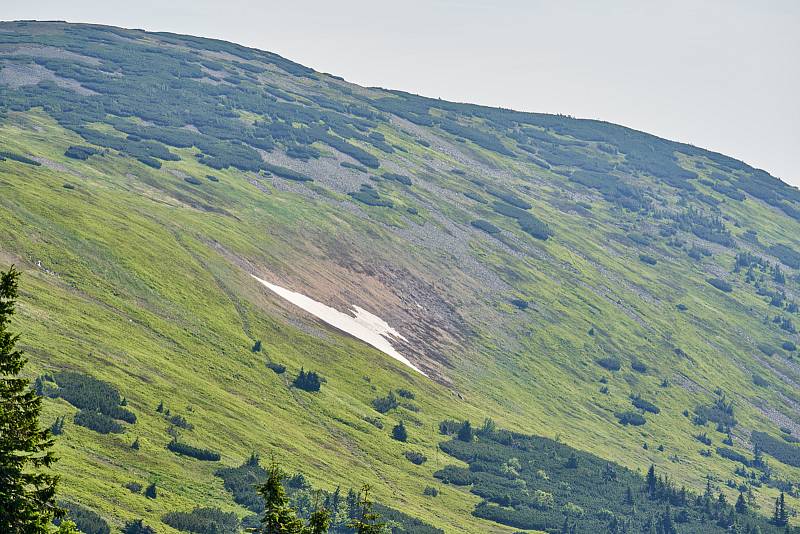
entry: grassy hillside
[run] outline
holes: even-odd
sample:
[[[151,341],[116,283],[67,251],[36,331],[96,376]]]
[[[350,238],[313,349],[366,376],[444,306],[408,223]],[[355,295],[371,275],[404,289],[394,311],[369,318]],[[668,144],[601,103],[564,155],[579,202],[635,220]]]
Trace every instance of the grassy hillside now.
[[[176,532],[160,521],[164,513],[206,505],[247,516],[214,474],[222,466],[239,466],[254,451],[275,456],[325,490],[374,482],[379,501],[451,532],[512,532],[518,530],[471,514],[482,500],[466,487],[443,484],[432,474],[453,461],[439,451],[439,421],[492,418],[506,429],[553,439],[642,473],[652,464],[692,491],[702,492],[708,476],[734,503],[739,487],[751,490],[767,515],[780,488],[796,496],[795,436],[800,437],[800,372],[796,358],[800,249],[800,192],[737,160],[606,123],[449,103],[386,90],[362,88],[258,50],[201,38],[63,23],[1,23],[0,33],[0,268],[15,263],[24,273],[18,321],[33,377],[72,369],[116,386],[137,420],[118,433],[101,434],[72,422],[79,409],[57,395],[46,402],[46,421],[67,415],[58,445],[64,497],[95,510],[117,530],[129,519],[142,518],[162,532]],[[357,340],[341,334],[266,291],[251,274],[345,311],[353,303],[383,318],[407,339],[396,347],[432,378],[428,379]],[[753,460],[753,431],[764,432],[787,446],[764,449],[767,467],[741,464],[725,450]],[[166,450],[172,438],[221,453],[220,461],[199,461]],[[414,392],[414,400],[381,415],[372,401],[400,388]],[[326,379],[317,394],[290,386],[302,366]],[[124,487],[131,482],[158,485],[155,501]],[[391,428],[404,420],[411,436],[406,444],[391,439]],[[403,455],[407,450],[424,454],[428,462],[416,466]],[[187,419],[190,430],[169,419],[177,414]],[[440,489],[436,498],[422,494],[428,485]],[[267,364],[285,365],[286,373],[277,374]],[[171,415],[155,411],[161,401]]]

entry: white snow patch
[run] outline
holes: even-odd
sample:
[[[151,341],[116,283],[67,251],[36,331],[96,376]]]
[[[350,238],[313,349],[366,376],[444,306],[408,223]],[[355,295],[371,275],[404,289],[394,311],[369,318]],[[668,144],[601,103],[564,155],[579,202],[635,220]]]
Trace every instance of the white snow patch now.
[[[355,305],[351,306],[351,312],[354,316],[341,312],[334,308],[323,304],[301,294],[268,282],[254,275],[250,275],[256,280],[274,293],[330,325],[363,341],[423,375],[428,376],[393,347],[390,341],[391,337],[407,341],[400,333],[379,317]]]

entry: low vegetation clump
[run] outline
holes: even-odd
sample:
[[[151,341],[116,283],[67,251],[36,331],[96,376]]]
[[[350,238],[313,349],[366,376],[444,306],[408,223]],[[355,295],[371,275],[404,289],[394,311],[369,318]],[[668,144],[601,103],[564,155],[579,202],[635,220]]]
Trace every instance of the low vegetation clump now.
[[[401,388],[396,390],[397,395],[405,399],[411,400],[415,400],[416,396],[413,392],[409,390],[404,388]]]
[[[470,221],[470,225],[489,234],[496,234],[501,232],[500,228],[487,221],[481,219]]]
[[[239,534],[239,520],[235,513],[231,512],[225,512],[218,508],[206,507],[198,507],[189,512],[171,512],[166,514],[162,517],[162,521],[171,527],[182,531],[200,534],[214,533],[215,534]]]
[[[348,193],[349,196],[360,202],[371,206],[392,208],[394,205],[392,201],[381,197],[379,193],[369,184],[363,184],[358,191]]]
[[[646,424],[646,420],[644,416],[638,412],[632,411],[623,411],[615,413],[615,415],[621,425],[625,426],[629,425],[634,426],[641,426]]]
[[[120,420],[133,425],[136,421],[136,415],[122,405],[123,400],[117,388],[110,384],[85,374],[69,371],[62,371],[51,375],[45,375],[37,379],[36,387],[41,393],[53,398],[62,398],[84,412],[98,413],[110,420]],[[94,415],[86,415],[84,419],[101,419]]]
[[[751,463],[750,459],[743,454],[730,448],[726,447],[717,447],[716,451],[719,456],[726,459],[736,462],[740,463],[746,467],[750,467]]]
[[[279,177],[294,181],[302,182],[313,181],[312,178],[291,169],[281,166],[264,163],[262,165],[265,170]]]
[[[765,453],[773,457],[782,463],[795,467],[800,467],[800,446],[786,440],[776,438],[767,433],[760,431],[753,431],[751,437],[753,444]]]
[[[0,161],[9,160],[15,161],[21,163],[33,166],[40,166],[41,163],[23,155],[7,151],[0,151]]]
[[[493,203],[493,207],[496,212],[507,217],[515,219],[523,231],[536,238],[542,240],[548,240],[554,233],[547,224],[529,212],[523,209],[501,202],[497,201]]]
[[[340,163],[341,167],[358,171],[359,172],[366,173],[368,172],[366,168],[360,165],[351,163],[351,162],[344,161]]]
[[[770,384],[769,383],[764,377],[757,373],[754,373],[752,379],[754,384],[760,387],[764,388],[768,388]]]
[[[654,467],[650,468],[645,476],[598,457],[546,438],[494,430],[481,434],[477,440],[468,443],[454,438],[439,445],[442,451],[468,464],[468,468],[448,466],[433,474],[444,483],[466,487],[483,500],[472,511],[475,516],[494,521],[513,528],[551,532],[621,533],[625,532],[702,533],[724,534],[736,521],[746,533],[757,527],[764,533],[776,534],[784,532],[769,524],[766,518],[748,509],[747,505],[734,507],[709,485],[704,494],[694,494],[685,488],[677,487],[666,475],[659,476]]]
[[[286,496],[285,505],[294,510],[292,516],[306,522],[310,521],[315,511],[326,510],[330,513],[329,534],[350,534],[354,532],[382,532],[383,530],[359,530],[353,520],[364,519],[364,488],[359,492],[338,487],[331,491],[319,490],[312,487],[301,473],[289,476],[280,471],[280,484]],[[266,497],[264,490],[272,477],[272,496],[279,490],[275,484],[276,464],[266,468],[261,466],[258,455],[252,454],[241,466],[233,468],[229,467],[218,469],[215,474],[222,479],[226,490],[231,493],[235,502],[254,514],[242,520],[242,528],[253,528],[261,526],[260,520],[274,504],[276,500]],[[381,504],[369,502],[368,506],[373,514],[373,522],[377,524],[385,522],[392,525],[392,531],[398,534],[443,534],[443,532],[411,516]]]
[[[660,413],[660,408],[651,402],[641,398],[641,397],[637,395],[635,396],[631,396],[630,400],[634,407],[649,413],[656,414]]]
[[[407,186],[411,186],[412,182],[411,178],[405,175],[390,172],[386,172],[381,175],[381,177],[386,180],[394,181]]]
[[[310,392],[316,392],[320,391],[323,380],[316,372],[312,371],[306,372],[302,367],[299,373],[293,382],[293,386],[299,389]]]
[[[168,417],[169,423],[174,426],[186,430],[193,430],[193,425],[185,419],[185,417],[181,415],[176,414]]]
[[[768,344],[764,343],[758,343],[757,347],[763,354],[770,357],[774,355],[777,351],[778,350],[774,347]]]
[[[156,530],[144,523],[143,519],[137,519],[135,520],[131,520],[126,522],[122,531],[123,534],[156,534]]]
[[[73,159],[82,160],[86,160],[90,157],[99,153],[99,151],[93,147],[83,146],[70,146],[64,153],[65,156]]]
[[[114,419],[100,412],[92,410],[80,410],[74,417],[75,424],[92,430],[101,434],[108,434],[112,433],[116,434],[124,432],[124,427]]]
[[[271,370],[277,374],[281,374],[285,373],[286,369],[285,365],[274,362],[267,362],[266,366]]]
[[[712,440],[709,438],[705,432],[702,433],[695,436],[697,440],[704,444],[704,445],[709,446],[712,444]]]
[[[487,204],[488,200],[475,191],[469,190],[463,193],[466,197],[471,199],[482,204]]]
[[[728,431],[737,425],[737,421],[735,417],[733,403],[726,400],[725,396],[719,396],[713,404],[696,406],[694,410],[695,415],[694,420],[695,424],[704,425],[709,421],[717,424],[719,430],[724,432]]]
[[[529,303],[525,300],[517,298],[515,298],[510,300],[510,303],[515,307],[520,310],[524,310],[528,308],[529,307]]]
[[[398,441],[402,442],[406,442],[408,439],[408,433],[406,428],[403,422],[401,420],[392,430],[392,438]]]
[[[390,391],[385,397],[380,397],[372,400],[372,404],[373,408],[380,413],[384,414],[398,407],[400,402],[394,392]]]
[[[421,453],[414,451],[407,451],[403,454],[409,461],[416,465],[422,465],[427,461],[427,457]]]
[[[710,278],[706,280],[710,285],[723,292],[729,293],[733,291],[732,285],[728,282],[719,278]]]
[[[94,511],[86,507],[76,503],[66,501],[58,503],[60,507],[66,511],[65,518],[71,520],[83,534],[110,534],[110,527],[107,521]],[[60,525],[60,520],[55,523]]]
[[[597,364],[606,369],[612,371],[619,371],[621,368],[621,362],[617,358],[611,357],[604,357],[596,360]]]
[[[176,439],[174,439],[167,444],[167,449],[177,454],[190,457],[204,461],[219,461],[221,457],[219,453],[211,450],[197,447],[181,442]]]

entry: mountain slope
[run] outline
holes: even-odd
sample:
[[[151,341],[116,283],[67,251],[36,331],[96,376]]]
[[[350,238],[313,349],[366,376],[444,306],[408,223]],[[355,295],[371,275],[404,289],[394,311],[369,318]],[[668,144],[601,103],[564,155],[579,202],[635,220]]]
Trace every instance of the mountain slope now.
[[[654,464],[698,492],[709,474],[734,500],[734,486],[751,484],[767,514],[780,486],[798,479],[799,468],[777,451],[766,484],[733,474],[739,464],[715,452],[718,446],[752,457],[751,431],[798,435],[800,424],[795,320],[800,258],[800,191],[729,157],[598,121],[487,108],[356,86],[268,53],[214,40],[86,25],[17,22],[0,24],[0,221],[0,264],[15,263],[25,271],[19,323],[35,375],[75,369],[117,386],[137,420],[118,434],[102,435],[70,422],[59,442],[65,496],[97,510],[115,526],[140,516],[159,526],[162,513],[206,503],[244,515],[214,473],[220,465],[175,455],[165,447],[173,438],[221,452],[221,465],[239,466],[254,450],[274,454],[324,489],[372,482],[381,501],[449,531],[515,531],[471,515],[480,499],[463,488],[445,485],[436,499],[422,495],[425,487],[438,484],[432,474],[453,460],[440,458],[438,424],[444,419],[494,419],[506,429],[553,438],[636,470]],[[354,304],[383,319],[404,337],[391,343],[430,379],[352,337],[344,335],[263,288],[251,274],[345,312]],[[381,415],[372,402],[399,388],[412,391],[416,399]],[[317,394],[289,386],[300,368],[318,371],[326,380]],[[152,501],[123,487],[130,482],[157,483],[161,494]],[[56,395],[47,405],[48,417],[77,413],[77,408]],[[408,445],[390,439],[391,428],[402,419],[410,430]],[[155,408],[160,402],[193,425],[182,429]],[[422,452],[429,461],[418,467],[402,456],[407,450]],[[644,426],[623,425],[627,412],[644,413]],[[642,408],[642,398],[658,407],[657,415]],[[286,373],[274,373],[266,363],[286,365]],[[702,432],[713,440],[710,448],[696,439]]]

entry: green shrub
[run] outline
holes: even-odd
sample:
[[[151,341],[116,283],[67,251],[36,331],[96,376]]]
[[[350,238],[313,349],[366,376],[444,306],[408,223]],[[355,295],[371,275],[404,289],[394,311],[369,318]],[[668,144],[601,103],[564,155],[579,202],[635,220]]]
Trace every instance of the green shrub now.
[[[766,454],[768,454],[784,464],[795,467],[800,467],[800,446],[791,443],[784,440],[778,439],[764,432],[758,431],[753,431],[751,437],[753,444]]]
[[[712,440],[709,438],[705,432],[702,433],[697,435],[696,434],[696,439],[707,446],[709,446],[712,444]]]
[[[11,160],[29,165],[36,166],[40,166],[40,163],[25,156],[18,154],[6,151],[0,151],[0,162],[6,159]]]
[[[99,153],[99,151],[91,147],[87,146],[70,146],[64,153],[65,156],[73,159],[82,160],[86,160],[90,157]]]
[[[379,419],[375,417],[365,416],[364,415],[363,420],[375,427],[379,429],[383,429],[384,427],[383,422]]]
[[[742,464],[748,468],[751,464],[750,460],[742,454],[732,449],[725,447],[717,447],[716,451],[718,455],[722,457]]]
[[[529,303],[526,300],[515,298],[510,300],[510,303],[517,308],[521,310],[525,310],[529,307]]]
[[[290,180],[302,182],[309,181],[313,181],[313,179],[296,171],[281,166],[265,163],[261,164],[265,170],[279,177]]]
[[[470,225],[487,233],[492,234],[496,234],[501,232],[500,228],[497,227],[491,223],[481,219],[470,221]]]
[[[407,429],[402,421],[393,427],[392,434],[393,439],[402,442],[407,442],[408,436]]]
[[[176,415],[170,416],[168,419],[171,424],[179,428],[187,430],[193,430],[193,425],[186,420],[182,415]]]
[[[656,405],[636,395],[637,396],[631,396],[630,399],[633,406],[643,411],[655,414],[660,414],[660,409]]]
[[[409,461],[416,465],[421,465],[427,461],[427,457],[418,452],[412,451],[407,451],[403,454]]]
[[[156,534],[156,531],[151,527],[143,523],[142,519],[127,521],[122,531],[123,534]]]
[[[169,526],[178,530],[200,534],[239,534],[239,520],[235,513],[231,512],[225,512],[218,508],[206,507],[198,507],[190,512],[169,512],[162,517],[162,521]]]
[[[640,426],[646,424],[646,419],[640,413],[631,411],[616,412],[615,415],[620,423],[624,426],[630,425],[635,426]]]
[[[621,369],[621,365],[620,361],[616,358],[612,357],[605,357],[597,360],[596,361],[597,364],[606,369],[612,371],[618,371]]]
[[[767,356],[773,356],[777,350],[778,349],[776,349],[770,345],[765,343],[760,343],[757,347],[761,352]]]
[[[389,172],[385,172],[380,176],[384,179],[394,181],[402,184],[408,186],[412,186],[412,180],[408,176]]]
[[[358,172],[367,173],[367,169],[362,166],[345,161],[344,161],[339,164],[344,168],[346,168],[358,171]]]
[[[730,283],[726,281],[719,278],[709,278],[706,282],[719,290],[727,293],[731,292],[733,289]]]
[[[124,407],[120,406],[122,399],[119,392],[115,386],[81,373],[66,371],[54,373],[52,378],[57,385],[57,389],[50,388],[47,392],[48,396],[62,398],[74,406],[83,410],[100,413],[110,418],[124,421],[134,425],[136,421],[136,416]]]
[[[483,197],[479,194],[473,191],[467,191],[463,193],[466,197],[471,199],[482,204],[487,204],[488,200]]]
[[[760,387],[762,387],[766,388],[770,385],[768,381],[760,375],[756,373],[754,373],[752,379],[754,384]]]
[[[548,225],[530,213],[524,210],[502,202],[497,201],[493,203],[493,208],[497,213],[516,220],[523,231],[536,238],[542,240],[546,240],[554,234]]]
[[[273,362],[268,362],[266,365],[267,367],[277,374],[282,374],[286,371],[286,367],[285,365]]]
[[[93,410],[80,410],[74,417],[75,424],[92,430],[101,434],[118,433],[122,433],[124,429],[118,422],[104,414]]]
[[[57,504],[67,512],[63,519],[67,519],[73,521],[80,531],[84,534],[110,534],[110,526],[101,516],[92,510],[86,507],[76,503],[65,501]],[[55,520],[54,524],[59,525],[62,520]]]
[[[187,456],[204,461],[219,461],[221,457],[219,453],[211,450],[196,447],[173,439],[173,440],[168,443],[167,449],[177,454]]]
[[[350,197],[358,201],[371,206],[392,208],[394,205],[392,201],[381,198],[378,192],[371,186],[367,184],[361,186],[359,191],[347,193]]]
[[[386,397],[380,397],[372,400],[372,404],[373,408],[380,413],[384,414],[395,408],[399,407],[399,402],[397,398],[394,393],[390,391]]]
[[[310,392],[316,392],[320,391],[323,380],[316,372],[312,371],[306,372],[302,368],[293,382],[293,386],[299,389]]]

